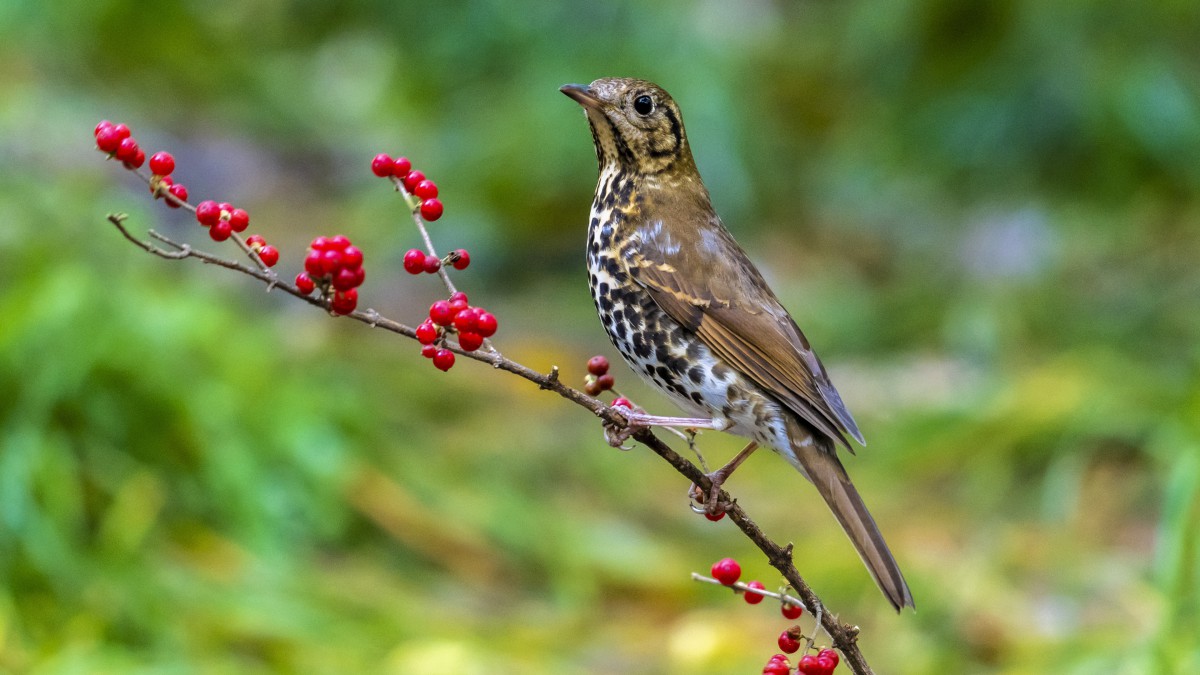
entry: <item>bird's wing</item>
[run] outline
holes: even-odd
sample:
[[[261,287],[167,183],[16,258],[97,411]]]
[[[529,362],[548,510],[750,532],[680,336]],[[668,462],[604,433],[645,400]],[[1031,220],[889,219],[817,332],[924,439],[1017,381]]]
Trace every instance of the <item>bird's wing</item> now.
[[[630,274],[668,315],[695,334],[725,363],[752,379],[812,426],[852,450],[843,433],[865,443],[856,424],[802,332],[766,284],[760,273],[714,214],[708,226],[695,229],[686,236],[672,236],[673,228],[665,227],[661,221],[647,222],[635,230],[623,257]]]

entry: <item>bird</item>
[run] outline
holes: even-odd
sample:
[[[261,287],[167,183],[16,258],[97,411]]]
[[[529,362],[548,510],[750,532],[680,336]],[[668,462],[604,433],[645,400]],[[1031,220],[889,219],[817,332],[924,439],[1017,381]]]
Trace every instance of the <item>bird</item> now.
[[[586,257],[591,294],[607,335],[630,367],[694,418],[626,415],[631,423],[666,424],[721,430],[749,439],[749,445],[725,467],[711,474],[714,499],[720,484],[758,446],[770,447],[812,483],[833,513],[886,598],[897,611],[916,606],[901,570],[838,456],[838,446],[854,451],[846,436],[866,445],[860,430],[805,336],[715,211],[692,155],[679,106],[665,90],[650,81],[628,78],[599,78],[588,85],[564,84],[559,90],[582,106],[593,137],[599,173],[590,213]]]

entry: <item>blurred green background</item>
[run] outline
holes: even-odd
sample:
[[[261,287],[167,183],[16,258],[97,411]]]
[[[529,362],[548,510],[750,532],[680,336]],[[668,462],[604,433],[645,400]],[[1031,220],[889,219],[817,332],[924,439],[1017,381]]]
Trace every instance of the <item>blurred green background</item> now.
[[[398,198],[367,170],[373,153],[405,154],[440,184],[447,211],[432,233],[441,248],[467,247],[475,258],[460,284],[502,320],[496,343],[507,355],[580,384],[588,355],[615,355],[593,314],[581,261],[596,164],[583,117],[557,86],[617,74],[655,79],[677,98],[714,203],[816,345],[871,444],[847,463],[911,581],[919,612],[892,615],[814,491],[776,457],[757,455],[729,485],[775,539],[796,542],[797,566],[829,604],[863,628],[862,647],[880,673],[1183,673],[1200,671],[1200,233],[1200,4],[1008,1],[755,2],[180,2],[0,2],[0,612],[0,671],[40,673],[758,673],[788,621],[687,578],[728,554],[770,587],[781,581],[728,522],[711,523],[687,511],[684,481],[644,449],[622,454],[605,446],[595,418],[516,379],[467,361],[443,375],[420,357],[415,343],[325,315],[230,272],[152,258],[130,246],[103,219],[111,210],[131,213],[130,223],[220,251],[186,215],[147,200],[144,185],[93,150],[91,129],[102,117],[127,123],[146,150],[170,149],[194,198],[227,199],[251,211],[252,228],[282,248],[281,271],[293,275],[312,236],[345,232],[367,252],[362,304],[414,324],[440,290],[431,278],[404,275],[399,258],[418,241]],[[617,365],[618,385],[654,411],[671,408]],[[707,434],[701,444],[714,462],[732,456],[738,441]]]

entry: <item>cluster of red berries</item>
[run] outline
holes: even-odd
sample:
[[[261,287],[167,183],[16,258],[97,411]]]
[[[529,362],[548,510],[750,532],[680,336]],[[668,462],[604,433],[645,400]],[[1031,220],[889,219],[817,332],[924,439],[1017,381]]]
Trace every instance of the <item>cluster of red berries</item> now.
[[[457,249],[451,252],[443,259],[414,248],[406,252],[403,259],[403,266],[406,271],[414,275],[423,273],[435,274],[445,265],[449,265],[458,270],[466,269],[470,263],[470,254],[464,249]]]
[[[146,155],[132,136],[129,127],[124,124],[114,124],[107,120],[103,120],[95,127],[94,134],[98,149],[123,162],[128,169],[139,169],[145,163]]]
[[[304,264],[305,271],[298,274],[295,280],[296,287],[305,295],[311,294],[319,285],[323,296],[330,296],[330,308],[334,313],[344,315],[354,311],[358,301],[358,287],[364,282],[363,252],[352,244],[344,234],[331,237],[319,236],[311,242]]]
[[[838,664],[840,659],[836,651],[829,649],[822,649],[816,654],[802,656],[797,665],[797,673],[804,675],[831,675]],[[714,563],[710,569],[711,577],[726,586],[734,586],[739,580],[742,570],[737,561],[731,558],[724,558]],[[778,647],[787,654],[795,653],[801,648],[803,636],[798,626],[794,626],[780,634],[777,641]],[[785,654],[775,654],[763,669],[764,674],[786,675],[792,671]],[[743,597],[748,604],[760,604],[765,596],[751,590],[765,590],[764,585],[756,580],[744,584]],[[804,613],[801,606],[785,601],[781,604],[781,613],[788,621],[797,619]]]
[[[427,179],[423,172],[412,169],[411,162],[405,157],[394,158],[382,153],[375,156],[371,165],[372,172],[378,177],[394,177],[403,185],[406,192],[420,199],[419,212],[426,221],[436,221],[442,216],[444,208],[442,203],[438,198],[438,186],[431,180]]]
[[[217,202],[213,200],[205,200],[196,205],[195,215],[199,224],[209,229],[209,236],[215,241],[223,241],[229,238],[234,233],[241,233],[247,229],[249,222],[249,215],[245,210],[238,208],[227,202]]]
[[[249,215],[245,210],[239,209],[228,203],[206,200],[199,203],[194,209],[197,221],[203,226],[209,228],[209,235],[215,241],[223,241],[248,229]],[[133,137],[128,126],[103,120],[95,128],[94,133],[98,149],[123,162],[125,167],[131,170],[139,169],[146,162],[146,156]],[[179,208],[188,202],[188,190],[183,184],[175,182],[171,175],[177,166],[170,152],[160,151],[149,157],[149,168],[152,174],[149,185],[154,198],[163,198],[169,208]],[[245,242],[254,251],[265,266],[272,267],[278,262],[279,252],[274,246],[268,245],[261,235],[251,235]]]
[[[255,234],[246,238],[246,245],[256,252],[263,264],[269,267],[273,267],[279,260],[279,252],[277,248],[266,243],[264,238],[260,235]]]
[[[146,161],[145,152],[141,149],[128,126],[122,123],[114,124],[106,119],[97,124],[94,130],[95,141],[98,149],[123,162],[124,166],[131,170],[139,169]],[[166,204],[172,208],[178,208],[187,201],[188,193],[186,187],[181,184],[175,184],[169,175],[174,169],[174,160],[168,153],[160,152],[150,157],[150,167],[155,176],[150,185],[150,190],[156,199],[169,193],[175,199],[165,199]]]
[[[485,339],[495,334],[498,324],[496,317],[482,308],[469,305],[467,295],[462,292],[456,292],[447,300],[436,301],[430,307],[427,319],[415,329],[417,341],[422,345],[422,355],[433,360],[434,367],[447,372],[455,363],[455,354],[443,346],[447,333],[457,333],[458,347],[467,352],[478,350]]]
[[[587,361],[588,374],[585,378],[585,392],[591,396],[597,396],[604,391],[612,390],[615,385],[615,380],[613,375],[609,373],[610,364],[607,358],[601,355],[596,355]]]
[[[798,660],[795,672],[799,675],[832,675],[840,661],[840,657],[834,649],[822,649],[816,654],[806,654]],[[788,675],[792,672],[786,654],[774,654],[762,670],[763,675]],[[797,641],[797,650],[800,645]]]
[[[150,182],[150,190],[155,199],[160,198],[167,194],[172,195],[175,199],[163,199],[167,206],[171,208],[178,208],[188,201],[188,190],[182,183],[174,183],[174,179],[169,175],[175,170],[175,162],[173,156],[168,152],[160,151],[150,157],[149,166],[153,175]]]

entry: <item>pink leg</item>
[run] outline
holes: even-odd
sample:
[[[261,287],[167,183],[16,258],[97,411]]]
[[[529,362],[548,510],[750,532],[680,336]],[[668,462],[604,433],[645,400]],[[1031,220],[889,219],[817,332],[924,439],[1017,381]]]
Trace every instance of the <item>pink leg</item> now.
[[[650,415],[643,412],[630,411],[626,409],[619,410],[626,418],[631,426],[665,426],[698,429],[707,429],[720,431],[729,427],[729,421],[721,419],[676,417]]]
[[[622,407],[615,409],[627,419],[627,425],[623,428],[616,428],[606,424],[605,429],[606,440],[614,447],[622,447],[624,442],[638,429],[654,426],[671,427],[680,427],[690,429],[707,429],[721,431],[731,426],[728,420],[719,419],[655,416]]]

